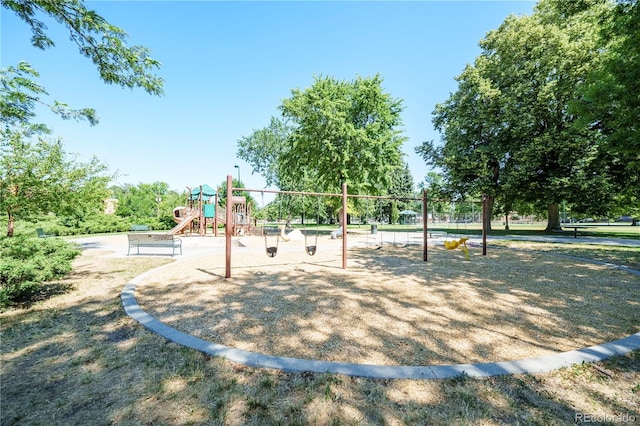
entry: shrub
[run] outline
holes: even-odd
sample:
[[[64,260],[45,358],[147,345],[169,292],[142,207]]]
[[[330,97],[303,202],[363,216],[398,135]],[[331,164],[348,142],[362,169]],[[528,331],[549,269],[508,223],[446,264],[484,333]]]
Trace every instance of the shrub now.
[[[12,238],[0,238],[0,308],[5,308],[14,304],[27,301],[38,293],[43,283],[63,276],[72,269],[72,260],[78,256],[80,252],[70,244],[64,241],[52,238],[44,239],[23,235],[18,235]]]

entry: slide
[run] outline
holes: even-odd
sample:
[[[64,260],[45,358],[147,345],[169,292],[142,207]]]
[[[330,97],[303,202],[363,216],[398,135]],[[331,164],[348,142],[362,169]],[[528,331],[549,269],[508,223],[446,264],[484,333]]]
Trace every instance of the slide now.
[[[199,217],[199,212],[196,210],[194,210],[189,213],[173,228],[167,232],[167,234],[172,235],[179,233],[183,230],[195,219]]]

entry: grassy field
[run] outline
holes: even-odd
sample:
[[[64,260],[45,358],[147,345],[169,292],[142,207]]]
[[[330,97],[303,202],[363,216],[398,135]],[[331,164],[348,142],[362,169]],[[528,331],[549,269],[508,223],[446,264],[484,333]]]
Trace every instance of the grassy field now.
[[[227,425],[370,425],[432,425],[468,424],[475,425],[522,424],[527,425],[571,424],[586,420],[596,420],[597,424],[637,423],[640,419],[640,351],[599,363],[579,365],[548,373],[476,379],[466,377],[439,381],[378,380],[312,373],[291,374],[278,371],[249,368],[178,346],[150,332],[124,314],[119,295],[125,283],[142,272],[170,261],[162,258],[116,258],[90,249],[76,260],[73,273],[59,283],[51,283],[42,300],[30,307],[1,313],[1,425],[47,424],[54,425],[222,424]],[[533,246],[537,249],[594,258],[640,268],[640,249],[560,244]]]
[[[590,236],[620,238],[640,239],[640,226],[631,226],[627,224],[610,223],[567,224],[562,232],[545,233],[546,222],[528,223],[510,223],[509,230],[505,230],[503,222],[493,222],[489,235],[493,237],[505,236],[550,235],[557,237],[573,238],[575,231],[568,226],[579,226],[584,228],[578,229],[578,236]],[[480,223],[443,223],[437,222],[428,224],[428,229],[435,231],[443,231],[450,234],[471,235],[481,235],[482,227]],[[379,231],[400,232],[418,232],[422,231],[422,225],[377,225]],[[350,225],[347,229],[357,231],[366,232],[370,229],[370,225]]]

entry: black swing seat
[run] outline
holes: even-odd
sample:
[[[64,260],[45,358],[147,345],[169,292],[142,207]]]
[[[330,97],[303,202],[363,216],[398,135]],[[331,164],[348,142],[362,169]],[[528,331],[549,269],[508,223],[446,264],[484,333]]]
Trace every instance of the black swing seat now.
[[[276,236],[276,242],[275,246],[273,246],[269,245],[267,238],[267,232],[264,233],[265,246],[265,250],[267,255],[272,258],[276,256],[277,254],[279,240],[279,236]]]
[[[317,232],[313,234],[315,238],[313,244],[311,244],[311,238],[305,230],[304,234],[305,244],[306,253],[310,256],[314,256],[316,254],[317,248],[317,244],[318,236]]]
[[[277,254],[277,247],[266,247],[266,252],[269,257],[275,257]]]

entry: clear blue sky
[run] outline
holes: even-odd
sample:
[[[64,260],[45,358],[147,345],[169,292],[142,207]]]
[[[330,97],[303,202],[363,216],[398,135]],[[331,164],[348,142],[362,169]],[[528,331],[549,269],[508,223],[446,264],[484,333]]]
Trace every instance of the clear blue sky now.
[[[431,123],[431,114],[436,104],[445,101],[456,88],[455,78],[480,52],[478,41],[511,14],[532,14],[534,1],[295,2],[141,1],[91,1],[86,3],[113,24],[128,31],[130,45],[144,44],[163,65],[158,73],[165,81],[165,96],[158,97],[102,83],[92,62],[81,56],[63,27],[52,21],[46,21],[57,46],[43,52],[30,46],[31,30],[14,15],[1,7],[1,67],[15,65],[20,59],[29,62],[42,74],[38,82],[47,89],[52,98],[76,107],[95,107],[101,123],[93,128],[84,122],[64,121],[45,111],[36,120],[47,124],[63,139],[67,152],[77,153],[82,161],[94,155],[109,165],[111,171],[121,174],[116,183],[168,182],[175,191],[202,184],[217,185],[230,173],[236,178],[239,164],[241,179],[250,188],[264,188],[264,179],[236,156],[238,139],[266,126],[293,88],[308,88],[317,74],[348,80],[381,74],[385,91],[404,101],[404,134],[409,138],[403,148],[416,184],[423,180],[428,168],[413,150],[425,140],[440,140]]]

